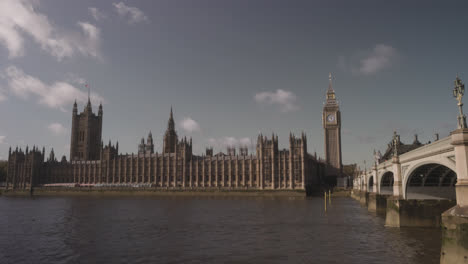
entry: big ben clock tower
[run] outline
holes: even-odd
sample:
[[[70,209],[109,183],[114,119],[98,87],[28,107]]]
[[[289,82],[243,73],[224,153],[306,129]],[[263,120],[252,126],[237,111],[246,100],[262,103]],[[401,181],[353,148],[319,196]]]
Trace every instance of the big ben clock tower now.
[[[342,173],[342,164],[341,141],[341,116],[338,103],[336,100],[335,92],[332,86],[332,76],[330,72],[329,77],[329,86],[326,95],[326,101],[323,109],[322,120],[323,120],[325,147],[325,156],[326,162],[329,168],[327,171],[327,176],[341,177]]]

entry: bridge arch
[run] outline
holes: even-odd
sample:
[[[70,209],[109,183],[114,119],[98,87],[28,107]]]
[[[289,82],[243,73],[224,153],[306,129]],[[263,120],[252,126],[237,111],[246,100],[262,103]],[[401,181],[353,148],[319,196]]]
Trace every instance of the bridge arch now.
[[[375,183],[374,178],[374,176],[373,175],[369,175],[367,181],[367,191],[369,192],[373,192],[373,187]]]
[[[392,171],[386,171],[381,175],[380,180],[379,189],[380,187],[379,193],[385,195],[393,195],[393,194],[394,175]]]
[[[454,164],[450,164],[446,162],[432,161],[425,161],[409,167],[403,178],[403,191],[404,199],[447,199],[454,200],[456,199],[455,186],[457,178]]]

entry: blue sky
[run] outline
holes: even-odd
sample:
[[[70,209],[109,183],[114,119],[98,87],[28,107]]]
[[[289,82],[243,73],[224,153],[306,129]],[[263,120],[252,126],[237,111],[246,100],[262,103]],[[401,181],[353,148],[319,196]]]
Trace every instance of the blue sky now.
[[[445,138],[456,126],[457,107],[451,92],[456,73],[464,80],[468,79],[468,36],[466,32],[468,4],[464,1],[180,1],[118,1],[1,0],[0,8],[0,158],[6,159],[9,146],[39,145],[54,149],[57,155],[69,154],[72,102],[77,99],[81,111],[87,96],[84,83],[91,85],[94,110],[101,101],[104,108],[103,141],[118,141],[122,152],[136,152],[140,139],[152,131],[157,151],[161,151],[163,135],[172,104],[179,136],[193,137],[194,153],[201,154],[206,146],[214,145],[216,151],[225,151],[226,145],[254,144],[259,131],[267,135],[278,134],[280,147],[287,148],[289,132],[307,134],[309,152],[323,156],[323,133],[321,114],[330,71],[334,76],[334,87],[341,105],[342,117],[342,143],[344,163],[370,163],[373,149],[384,150],[394,130],[400,132],[403,142],[411,142],[416,132],[423,143],[432,140],[436,132]]]

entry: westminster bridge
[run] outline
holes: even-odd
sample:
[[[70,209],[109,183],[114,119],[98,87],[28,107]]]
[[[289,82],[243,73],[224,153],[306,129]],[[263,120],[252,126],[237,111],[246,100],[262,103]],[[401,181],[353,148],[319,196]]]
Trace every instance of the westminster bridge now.
[[[451,132],[449,136],[441,139],[437,136],[435,141],[424,145],[418,142],[417,137],[411,146],[403,144],[400,140],[400,136],[395,132],[386,152],[383,157],[379,154],[374,153],[375,162],[372,167],[361,172],[353,180],[352,198],[358,200],[371,211],[384,216],[386,227],[431,227],[442,228],[442,246],[440,263],[468,263],[468,129],[462,107],[462,97],[464,93],[464,85],[457,76],[453,93],[458,102],[459,114],[457,118],[458,122],[458,128]]]
[[[465,242],[468,238],[468,129],[462,127],[452,132],[450,136],[419,147],[415,149],[399,155],[397,150],[399,145],[399,138],[395,133],[391,148],[394,150],[390,158],[379,163],[377,160],[372,168],[361,173],[354,179],[352,197],[358,200],[371,211],[385,216],[385,224],[389,227],[442,227],[443,235],[441,258],[441,263],[468,263],[468,246]]]
[[[367,206],[368,210],[384,216],[386,227],[442,227],[443,237],[441,255],[441,263],[468,263],[468,201],[468,128],[461,128],[452,132],[450,136],[441,139],[402,154],[398,154],[399,136],[395,134],[391,146],[393,153],[388,159],[380,162],[377,158],[373,167],[369,170],[361,172],[353,181],[352,197],[360,201],[363,206]]]

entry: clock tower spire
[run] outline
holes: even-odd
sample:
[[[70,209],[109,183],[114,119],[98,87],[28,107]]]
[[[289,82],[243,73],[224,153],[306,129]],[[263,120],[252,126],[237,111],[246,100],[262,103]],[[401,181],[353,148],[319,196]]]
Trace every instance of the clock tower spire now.
[[[325,158],[327,165],[327,181],[335,186],[338,178],[342,176],[342,163],[341,140],[341,114],[332,83],[332,75],[330,72],[329,77],[329,85],[326,94],[326,99],[322,115],[324,134]]]

